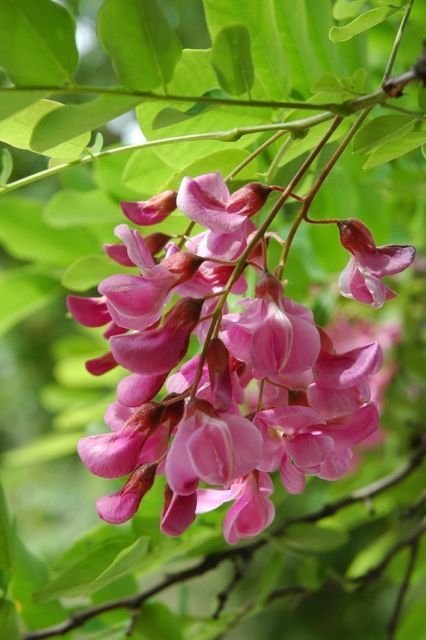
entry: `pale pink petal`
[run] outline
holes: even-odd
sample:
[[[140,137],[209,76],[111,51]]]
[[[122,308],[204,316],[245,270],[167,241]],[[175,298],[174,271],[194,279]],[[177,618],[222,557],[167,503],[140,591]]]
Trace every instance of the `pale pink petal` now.
[[[210,418],[204,426],[197,429],[190,437],[187,441],[188,454],[193,468],[198,478],[207,483],[228,486],[236,476],[234,472],[234,453],[232,437],[228,425],[222,420]]]
[[[235,544],[242,538],[254,537],[266,528],[273,521],[275,514],[275,509],[272,503],[262,495],[254,479],[251,475],[247,481],[245,489],[243,493],[226,515],[224,522],[224,537],[229,544]]]
[[[284,455],[281,462],[280,469],[280,476],[283,485],[290,494],[298,494],[304,491],[306,482],[304,474],[295,466],[287,455]]]
[[[326,457],[321,467],[321,471],[316,474],[320,478],[333,481],[343,476],[349,471],[351,462],[353,457],[353,454],[349,448],[337,448],[331,450]]]
[[[201,514],[212,511],[226,503],[236,499],[242,491],[244,486],[242,482],[236,482],[232,484],[230,489],[197,489],[197,504],[196,513]]]
[[[119,431],[124,425],[127,420],[133,415],[133,411],[129,407],[125,406],[119,402],[114,402],[109,405],[105,413],[104,418],[105,423],[109,426],[112,431]]]
[[[136,265],[143,271],[150,271],[155,265],[153,258],[144,240],[138,231],[132,229],[125,224],[121,224],[116,227],[114,233],[123,243],[126,247],[128,256],[132,262]]]

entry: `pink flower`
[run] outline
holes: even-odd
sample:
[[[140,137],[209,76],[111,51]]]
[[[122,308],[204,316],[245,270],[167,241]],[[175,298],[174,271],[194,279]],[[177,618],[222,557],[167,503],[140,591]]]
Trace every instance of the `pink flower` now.
[[[350,219],[338,223],[341,244],[352,253],[351,259],[339,278],[339,287],[341,294],[345,297],[354,299],[377,308],[382,307],[385,301],[397,295],[381,281],[382,277],[399,273],[411,265],[415,257],[415,247],[408,245],[388,245],[377,247],[371,234],[367,227],[358,220]]]
[[[168,373],[177,365],[185,354],[188,348],[190,336],[198,321],[203,301],[190,298],[185,298],[178,301],[166,316],[163,327],[122,335],[113,336],[110,341],[113,354],[117,362],[130,371],[144,375],[154,375]]]
[[[176,209],[176,191],[168,190],[150,198],[149,200],[136,202],[121,202],[121,207],[124,214],[134,223],[145,226],[159,223],[163,220]]]
[[[224,316],[222,324],[223,330],[221,335],[224,342],[230,351],[236,358],[253,366],[255,376],[276,378],[280,373],[293,374],[301,373],[311,368],[317,358],[320,347],[320,339],[310,311],[304,307],[284,298],[281,283],[265,271],[256,288],[257,298],[244,300],[240,302],[245,308],[244,313],[232,313]]]
[[[261,437],[256,427],[248,420],[240,416],[224,413],[218,414],[208,402],[197,400],[195,406],[190,408],[190,412],[179,426],[167,458],[165,471],[167,480],[174,492],[184,495],[194,492],[200,480],[212,484],[230,486],[233,480],[250,472],[255,468],[260,456]]]
[[[126,421],[122,429],[106,434],[89,436],[81,439],[78,444],[78,452],[83,462],[94,475],[107,478],[119,477],[132,472],[136,467],[143,446],[148,437],[159,424],[163,409],[160,405],[148,403]]]
[[[255,472],[233,484],[229,490],[220,490],[202,489],[197,491],[197,513],[204,513],[214,509],[231,500],[236,501],[225,517],[224,524],[224,537],[229,544],[235,544],[243,538],[254,537],[263,531],[273,520],[275,516],[275,507],[268,498],[272,494],[273,488],[272,481],[266,473]]]
[[[319,356],[314,369],[314,382],[308,386],[307,393],[309,404],[323,415],[327,420],[350,414],[370,399],[370,390],[368,378],[379,370],[382,365],[383,359],[380,345],[376,342],[372,342],[362,347],[337,355],[332,348],[331,344],[327,344],[328,337],[323,342],[323,348]]]
[[[96,506],[99,517],[109,523],[114,524],[122,524],[131,518],[137,511],[143,497],[152,486],[155,479],[157,464],[145,464],[138,468],[133,474],[120,491],[111,495],[102,497],[97,500]]]
[[[164,499],[164,504],[160,527],[161,531],[167,535],[174,537],[181,535],[192,523],[195,519],[195,512],[197,501],[197,496],[196,492],[190,493],[186,495],[180,495],[172,491],[168,485],[166,485]]]
[[[229,233],[240,229],[244,224],[246,217],[253,215],[261,209],[272,189],[259,183],[250,183],[231,195],[224,181],[218,172],[199,176],[194,179],[186,177],[182,180],[177,197],[177,205],[189,218],[216,233]]]
[[[111,321],[111,317],[109,313],[105,297],[84,297],[69,295],[67,298],[67,307],[73,318],[80,324],[87,327],[99,327],[104,325]]]

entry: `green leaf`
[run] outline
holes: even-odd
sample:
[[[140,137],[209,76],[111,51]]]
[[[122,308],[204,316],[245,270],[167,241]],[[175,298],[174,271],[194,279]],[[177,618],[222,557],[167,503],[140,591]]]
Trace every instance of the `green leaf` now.
[[[426,111],[426,87],[422,86],[420,86],[418,92],[418,103],[419,107],[422,111]]]
[[[64,273],[61,281],[64,287],[76,291],[84,291],[98,284],[103,279],[111,275],[114,275],[123,271],[122,267],[114,262],[106,256],[98,254],[96,255],[88,255],[81,258],[72,263]]]
[[[18,628],[16,609],[14,604],[10,601],[3,598],[0,602],[0,631],[4,640],[20,640],[21,637]]]
[[[59,573],[45,586],[37,591],[35,595],[35,602],[44,603],[56,597],[86,595],[94,592],[133,570],[146,554],[148,539],[142,538],[123,549],[123,543],[127,543],[127,538],[120,537],[106,539],[100,542],[86,554],[82,556],[72,564]]]
[[[332,41],[336,43],[346,41],[361,33],[366,31],[382,22],[391,15],[400,10],[399,7],[394,8],[386,6],[380,7],[365,12],[346,25],[339,27],[333,27],[330,29],[329,36]]]
[[[211,61],[217,75],[220,85],[227,91],[232,94],[239,95],[245,93],[250,93],[254,83],[254,72],[251,51],[250,34],[247,28],[243,25],[236,24],[222,29],[218,34],[213,45]]]
[[[74,228],[65,230],[52,228],[43,221],[42,206],[37,202],[15,196],[9,196],[0,199],[0,242],[11,256],[24,260],[33,260],[43,263],[59,265],[67,265],[80,256],[100,250],[99,244],[87,229]]]
[[[162,185],[162,189],[177,189],[184,176],[195,176],[216,171],[221,173],[224,177],[229,173],[249,155],[248,151],[241,149],[233,149],[229,148],[224,150],[211,153],[199,158],[186,166]],[[244,168],[238,175],[238,180],[243,180],[256,177],[256,164],[252,163],[251,165]]]
[[[21,110],[13,115],[0,121],[0,140],[18,148],[32,150],[31,138],[34,130],[39,121],[47,114],[60,111],[66,108],[61,103],[50,100],[43,99]],[[42,154],[63,160],[72,160],[80,156],[84,150],[90,139],[90,133],[84,133],[76,137],[70,136],[66,136],[67,142],[53,145],[49,148],[45,147]]]
[[[0,569],[7,570],[11,568],[12,564],[12,536],[10,520],[5,494],[1,482],[0,485]]]
[[[46,95],[46,91],[26,91],[18,89],[15,89],[7,91],[0,88],[0,120],[8,117],[33,103],[38,101]]]
[[[78,54],[74,38],[75,24],[73,19],[63,6],[48,0],[3,0],[0,4],[0,62],[14,83],[24,85],[61,85],[66,80],[72,84],[71,76],[78,64]]]
[[[182,640],[183,637],[179,618],[167,607],[163,604],[158,602],[148,602],[143,604],[140,615],[138,618],[134,631],[137,638],[141,640]]]
[[[336,0],[336,1],[333,7],[333,16],[337,21],[343,20],[357,16],[360,10],[366,2],[368,0]]]
[[[63,609],[56,600],[42,606],[33,603],[33,592],[47,582],[49,577],[47,566],[43,561],[32,553],[26,546],[20,537],[16,535],[14,547],[14,558],[15,556],[14,568],[11,579],[11,589],[14,599],[18,604],[20,613],[29,628],[33,629],[51,625],[60,622],[65,616]]]
[[[68,189],[63,189],[62,191],[58,191],[49,202],[44,210],[44,218],[52,227],[65,227],[82,226],[90,224],[98,224],[111,223],[111,226],[122,222],[123,216],[117,203],[104,193],[96,190],[88,191],[80,191]]]
[[[345,530],[332,527],[327,527],[323,525],[309,524],[298,524],[290,527],[282,539],[284,544],[297,551],[326,552],[341,547],[348,541],[348,536]]]
[[[138,563],[144,558],[148,551],[148,546],[149,538],[145,535],[134,542],[134,543],[120,552],[109,566],[97,577],[93,586],[94,590],[105,586],[118,578],[119,578],[137,570]]]
[[[139,149],[133,154],[126,165],[122,177],[123,184],[127,187],[140,193],[148,197],[160,191],[162,187],[176,170],[175,166],[160,157],[156,149],[149,147]]]
[[[140,103],[141,99],[129,96],[101,95],[96,98],[82,104],[74,105],[68,105],[50,112],[40,118],[34,127],[30,141],[31,149],[43,153],[48,149],[69,140],[74,137],[84,135],[84,139],[90,139],[89,131],[101,126],[112,119],[130,110]]]
[[[254,97],[281,99],[287,94],[290,82],[288,62],[284,47],[277,24],[275,4],[273,0],[252,0],[243,3],[226,0],[203,0],[208,28],[213,41],[222,29],[236,24],[242,24],[247,28],[250,34],[252,55],[256,78],[253,93]]]
[[[426,143],[426,130],[419,131],[412,131],[406,135],[390,141],[375,149],[363,166],[364,169],[369,169],[390,161],[408,153]]]
[[[127,86],[140,91],[149,91],[161,86],[164,89],[173,76],[174,68],[180,57],[182,49],[181,43],[159,8],[156,0],[127,0],[123,11],[123,0],[106,0],[99,12],[98,19],[98,29],[101,41],[105,49],[111,57],[121,80]]]
[[[35,273],[27,268],[21,268],[3,272],[0,276],[0,299],[3,301],[0,309],[0,334],[6,332],[17,323],[32,314],[52,300],[53,296],[58,292],[58,286],[56,281],[49,277],[39,273]]]
[[[13,158],[8,148],[4,148],[1,152],[0,175],[0,186],[6,185],[12,173],[13,169]]]
[[[413,128],[416,121],[410,117],[411,116],[399,115],[387,115],[377,117],[371,120],[358,131],[355,136],[353,142],[353,153],[366,153],[372,151],[375,147],[380,146],[385,142],[402,136]]]
[[[5,468],[27,467],[35,464],[44,463],[53,460],[75,453],[77,442],[82,434],[70,433],[59,434],[50,434],[39,438],[18,449],[11,450],[5,453],[2,460]]]

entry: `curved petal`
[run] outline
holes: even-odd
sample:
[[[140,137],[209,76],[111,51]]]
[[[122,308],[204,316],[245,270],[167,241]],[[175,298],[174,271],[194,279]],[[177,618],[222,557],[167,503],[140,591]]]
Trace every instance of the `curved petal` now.
[[[167,374],[153,375],[147,375],[133,374],[122,379],[119,383],[117,389],[117,397],[119,402],[127,407],[136,407],[152,399],[162,387]]]
[[[111,317],[104,297],[85,297],[69,295],[66,300],[67,307],[75,321],[84,326],[91,327],[100,327],[110,322]]]

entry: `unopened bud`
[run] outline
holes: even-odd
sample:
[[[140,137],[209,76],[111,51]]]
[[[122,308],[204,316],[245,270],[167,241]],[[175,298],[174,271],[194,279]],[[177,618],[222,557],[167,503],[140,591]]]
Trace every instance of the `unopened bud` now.
[[[232,386],[230,370],[229,352],[220,338],[213,338],[210,343],[207,352],[207,362],[210,379],[213,401],[215,408],[221,411],[228,411],[232,398]]]
[[[177,191],[167,190],[153,197],[146,201],[134,202],[121,202],[121,207],[124,214],[134,223],[145,226],[156,224],[162,221],[171,213],[176,209],[176,201]]]
[[[283,288],[281,282],[266,270],[262,272],[262,273],[256,285],[255,293],[256,297],[261,298],[270,298],[278,304],[279,301],[283,294]]]
[[[272,190],[272,188],[263,184],[254,182],[247,184],[232,194],[226,208],[231,213],[237,213],[246,216],[251,216],[257,213],[263,206]]]
[[[160,252],[170,240],[172,236],[159,232],[149,234],[144,238],[146,246],[151,254],[153,256]]]
[[[200,266],[204,262],[204,258],[188,252],[179,251],[172,254],[163,260],[162,263],[170,272],[179,276],[179,278],[175,285],[186,281],[192,278]]]
[[[339,228],[341,244],[352,253],[359,253],[375,251],[376,247],[372,234],[364,224],[358,220],[354,219],[348,219],[337,223],[338,228]]]
[[[185,326],[190,334],[197,324],[200,317],[202,308],[204,301],[203,299],[189,298],[183,298],[174,305],[166,315],[164,326],[169,328],[178,329]]]

